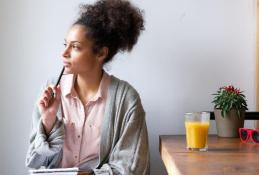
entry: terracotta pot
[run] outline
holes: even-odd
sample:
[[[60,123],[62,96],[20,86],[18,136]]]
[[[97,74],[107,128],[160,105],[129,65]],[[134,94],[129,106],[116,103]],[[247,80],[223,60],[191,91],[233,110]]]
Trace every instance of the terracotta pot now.
[[[217,133],[219,137],[239,137],[238,129],[242,127],[244,127],[244,125],[245,111],[240,111],[240,118],[238,115],[236,110],[234,109],[233,109],[224,117],[221,116],[221,110],[217,109],[215,109],[214,112],[216,123]]]

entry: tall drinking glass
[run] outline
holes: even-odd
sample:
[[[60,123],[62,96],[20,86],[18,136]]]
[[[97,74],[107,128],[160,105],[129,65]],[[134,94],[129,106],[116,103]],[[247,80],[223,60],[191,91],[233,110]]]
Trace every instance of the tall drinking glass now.
[[[208,136],[208,132],[210,123],[210,113],[208,112],[195,112],[193,113],[186,113],[185,116],[185,121],[186,135],[187,149],[194,151],[207,151],[208,149],[207,140]]]

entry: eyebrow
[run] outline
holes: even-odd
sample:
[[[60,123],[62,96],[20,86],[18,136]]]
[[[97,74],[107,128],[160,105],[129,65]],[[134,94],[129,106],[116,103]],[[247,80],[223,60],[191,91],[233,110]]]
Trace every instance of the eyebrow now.
[[[72,41],[69,43],[73,43],[71,44],[76,43],[82,44],[82,42],[78,41]],[[64,40],[66,42],[67,42],[65,38]]]

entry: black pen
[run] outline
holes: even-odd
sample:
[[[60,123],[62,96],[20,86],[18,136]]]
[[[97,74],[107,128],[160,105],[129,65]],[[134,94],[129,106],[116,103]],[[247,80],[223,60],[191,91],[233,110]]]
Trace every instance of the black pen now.
[[[55,85],[56,88],[59,84],[60,82],[60,81],[65,69],[65,67],[63,67],[62,71],[61,71],[58,79]]]
[[[65,69],[65,67],[63,67],[61,71],[57,81],[55,85],[56,88],[59,84],[60,82],[60,81]],[[52,98],[54,98],[55,97],[55,93],[54,92],[51,94]]]

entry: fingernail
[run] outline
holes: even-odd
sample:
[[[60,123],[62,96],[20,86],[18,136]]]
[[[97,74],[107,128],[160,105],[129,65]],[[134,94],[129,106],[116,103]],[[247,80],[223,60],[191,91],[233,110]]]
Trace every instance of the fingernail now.
[[[55,97],[55,93],[53,92],[52,91],[51,97],[54,98]]]

